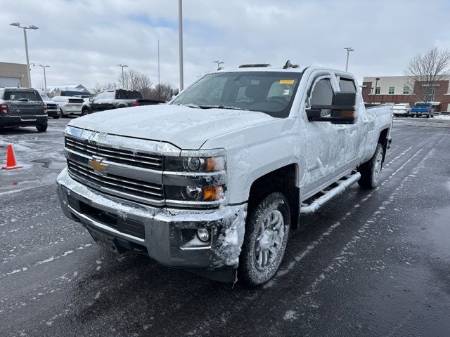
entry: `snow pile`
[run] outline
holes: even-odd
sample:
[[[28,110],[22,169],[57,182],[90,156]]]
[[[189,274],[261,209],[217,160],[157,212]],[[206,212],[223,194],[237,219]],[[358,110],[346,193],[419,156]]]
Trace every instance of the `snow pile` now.
[[[439,116],[434,116],[435,119],[444,120],[450,120],[450,115],[437,115]]]

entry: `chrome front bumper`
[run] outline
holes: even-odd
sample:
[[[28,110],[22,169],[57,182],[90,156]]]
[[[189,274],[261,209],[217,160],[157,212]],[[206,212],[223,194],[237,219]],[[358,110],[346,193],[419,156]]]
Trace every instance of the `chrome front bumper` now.
[[[247,204],[231,206],[225,206],[211,210],[185,210],[153,207],[104,194],[83,185],[72,179],[65,168],[57,178],[58,192],[64,213],[70,218],[83,224],[89,231],[95,240],[129,248],[140,248],[146,250],[149,256],[164,265],[189,268],[205,268],[213,270],[223,267],[237,267],[245,230],[245,223]],[[202,243],[196,236],[197,229],[201,227],[209,229],[212,239],[206,243]]]

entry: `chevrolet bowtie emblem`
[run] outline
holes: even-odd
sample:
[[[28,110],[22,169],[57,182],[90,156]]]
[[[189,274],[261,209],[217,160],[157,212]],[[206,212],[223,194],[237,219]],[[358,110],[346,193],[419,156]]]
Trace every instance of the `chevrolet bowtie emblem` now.
[[[101,173],[105,171],[105,170],[108,166],[109,165],[103,162],[104,159],[103,158],[99,158],[93,157],[95,158],[90,159],[88,165],[89,163],[89,167],[90,167],[96,172]]]

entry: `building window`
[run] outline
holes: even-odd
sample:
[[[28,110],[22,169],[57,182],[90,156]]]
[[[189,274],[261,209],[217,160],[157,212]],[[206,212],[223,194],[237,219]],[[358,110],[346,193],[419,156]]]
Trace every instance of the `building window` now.
[[[395,92],[395,87],[389,87],[388,95],[389,93],[389,95],[393,95]]]
[[[403,88],[403,93],[404,95],[408,95],[411,94],[411,91],[409,86],[407,85],[406,84]]]
[[[378,95],[380,94],[381,88],[380,87],[376,87],[375,90],[375,94]]]

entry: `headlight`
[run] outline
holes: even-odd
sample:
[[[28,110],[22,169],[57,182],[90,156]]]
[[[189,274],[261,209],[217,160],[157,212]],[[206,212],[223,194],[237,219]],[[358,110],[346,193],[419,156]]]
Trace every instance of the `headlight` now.
[[[191,202],[212,202],[221,201],[224,197],[225,189],[225,185],[213,185],[201,186],[190,185],[186,186],[165,186],[165,190],[166,198],[170,200],[182,201]]]
[[[201,152],[196,151],[192,152],[192,156],[189,155],[185,156],[183,154],[190,154],[190,151],[186,151],[179,157],[165,157],[165,171],[182,172],[215,172],[224,171],[226,167],[225,162],[225,156],[222,154],[201,156]]]
[[[166,199],[168,204],[182,204],[194,207],[203,205],[217,205],[225,199],[226,185],[226,160],[224,150],[210,150],[208,151],[182,151],[181,156],[175,157],[169,156],[165,157],[163,181]]]

